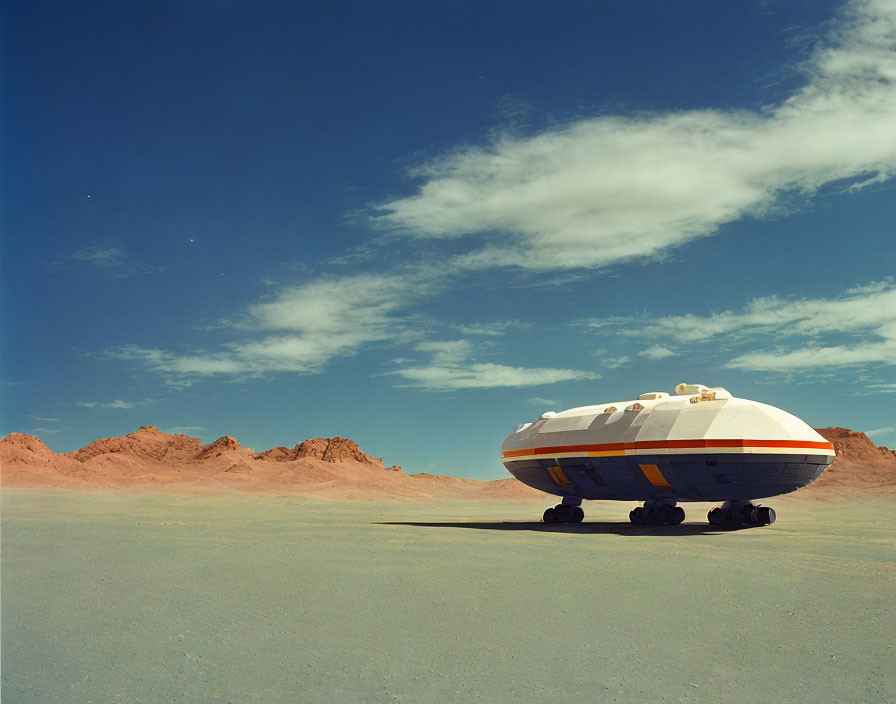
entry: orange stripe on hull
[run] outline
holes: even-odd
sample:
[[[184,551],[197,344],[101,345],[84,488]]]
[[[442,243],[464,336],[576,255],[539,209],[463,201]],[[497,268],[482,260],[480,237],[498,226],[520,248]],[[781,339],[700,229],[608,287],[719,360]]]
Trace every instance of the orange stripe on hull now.
[[[504,451],[503,457],[511,457],[533,455],[549,455],[554,453],[591,452],[615,452],[627,450],[674,449],[697,448],[723,448],[756,447],[834,450],[833,443],[824,441],[775,440],[727,439],[705,439],[703,440],[684,440],[642,441],[638,442],[539,447]]]

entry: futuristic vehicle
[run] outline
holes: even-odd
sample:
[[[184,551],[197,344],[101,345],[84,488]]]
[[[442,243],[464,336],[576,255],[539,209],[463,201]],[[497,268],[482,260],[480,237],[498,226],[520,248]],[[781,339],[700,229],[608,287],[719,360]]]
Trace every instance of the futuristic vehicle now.
[[[544,511],[544,523],[574,523],[583,521],[582,499],[606,499],[645,502],[630,513],[631,523],[641,525],[679,525],[686,516],[678,501],[722,501],[707,517],[710,524],[729,529],[774,523],[776,517],[774,509],[756,504],[753,500],[791,492],[814,481],[834,460],[834,446],[803,421],[776,407],[732,396],[727,390],[695,384],[678,384],[675,397],[663,392],[642,393],[637,400],[606,403],[541,414],[537,421],[518,425],[502,443],[502,462],[512,475],[533,488],[563,497],[560,504]]]

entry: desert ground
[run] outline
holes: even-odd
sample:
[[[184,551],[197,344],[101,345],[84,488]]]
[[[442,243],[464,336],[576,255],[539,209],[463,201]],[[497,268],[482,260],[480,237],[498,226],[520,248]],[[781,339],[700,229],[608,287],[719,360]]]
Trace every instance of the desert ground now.
[[[629,504],[587,501],[585,524],[547,525],[535,522],[551,503],[437,499],[334,502],[317,498],[236,493],[214,496],[112,490],[99,492],[13,488],[2,492],[2,698],[6,704],[38,702],[717,702],[896,702],[896,503],[866,494],[827,499],[798,494],[767,500],[778,512],[778,522],[767,527],[724,533],[705,524],[706,504],[685,504],[688,520],[678,527],[638,527],[628,524]]]

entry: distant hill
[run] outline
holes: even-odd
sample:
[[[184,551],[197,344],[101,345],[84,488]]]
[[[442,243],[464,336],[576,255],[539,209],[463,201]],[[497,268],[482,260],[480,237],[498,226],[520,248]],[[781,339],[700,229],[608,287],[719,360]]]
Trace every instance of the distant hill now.
[[[832,465],[814,482],[800,491],[832,494],[833,493],[874,492],[888,493],[896,496],[896,451],[882,446],[875,446],[865,433],[837,427],[816,429],[820,434],[834,444],[837,456]]]
[[[13,433],[0,440],[0,481],[4,487],[54,487],[79,489],[110,488],[205,493],[232,490],[299,494],[333,499],[418,498],[436,497],[499,500],[544,499],[545,495],[511,478],[489,481],[423,474],[407,475],[398,467],[386,467],[382,461],[363,452],[354,441],[341,437],[308,439],[292,448],[280,447],[257,453],[240,445],[236,438],[224,436],[205,446],[199,439],[185,435],[164,433],[154,426],[145,426],[128,435],[97,440],[80,449],[67,453],[54,453],[37,436]]]
[[[504,500],[544,500],[549,497],[511,478],[489,481],[423,474],[409,475],[362,451],[355,442],[342,437],[308,439],[291,448],[279,447],[257,453],[240,445],[236,437],[224,436],[207,445],[188,435],[164,433],[154,426],[147,426],[127,435],[97,440],[70,453],[54,453],[37,436],[13,433],[0,440],[0,481],[4,487],[112,488],[204,493],[232,490],[306,495],[332,499],[421,498],[429,497]],[[822,496],[861,492],[881,493],[896,496],[896,451],[877,446],[863,433],[834,427],[817,430],[835,445],[837,458],[817,481],[799,491],[808,495]]]

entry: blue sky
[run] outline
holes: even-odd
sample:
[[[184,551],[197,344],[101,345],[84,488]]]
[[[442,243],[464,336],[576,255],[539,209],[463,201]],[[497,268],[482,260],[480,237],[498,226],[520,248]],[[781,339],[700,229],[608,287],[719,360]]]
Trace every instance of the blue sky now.
[[[497,447],[511,427],[542,412],[673,388],[681,381],[711,385],[785,408],[817,426],[840,425],[870,432],[879,445],[896,443],[896,4],[890,2],[564,2],[460,3],[12,2],[2,4],[2,369],[4,381],[1,432],[32,432],[59,452],[148,424],[213,440],[225,433],[258,450],[339,434],[406,470],[491,478],[503,477]]]

